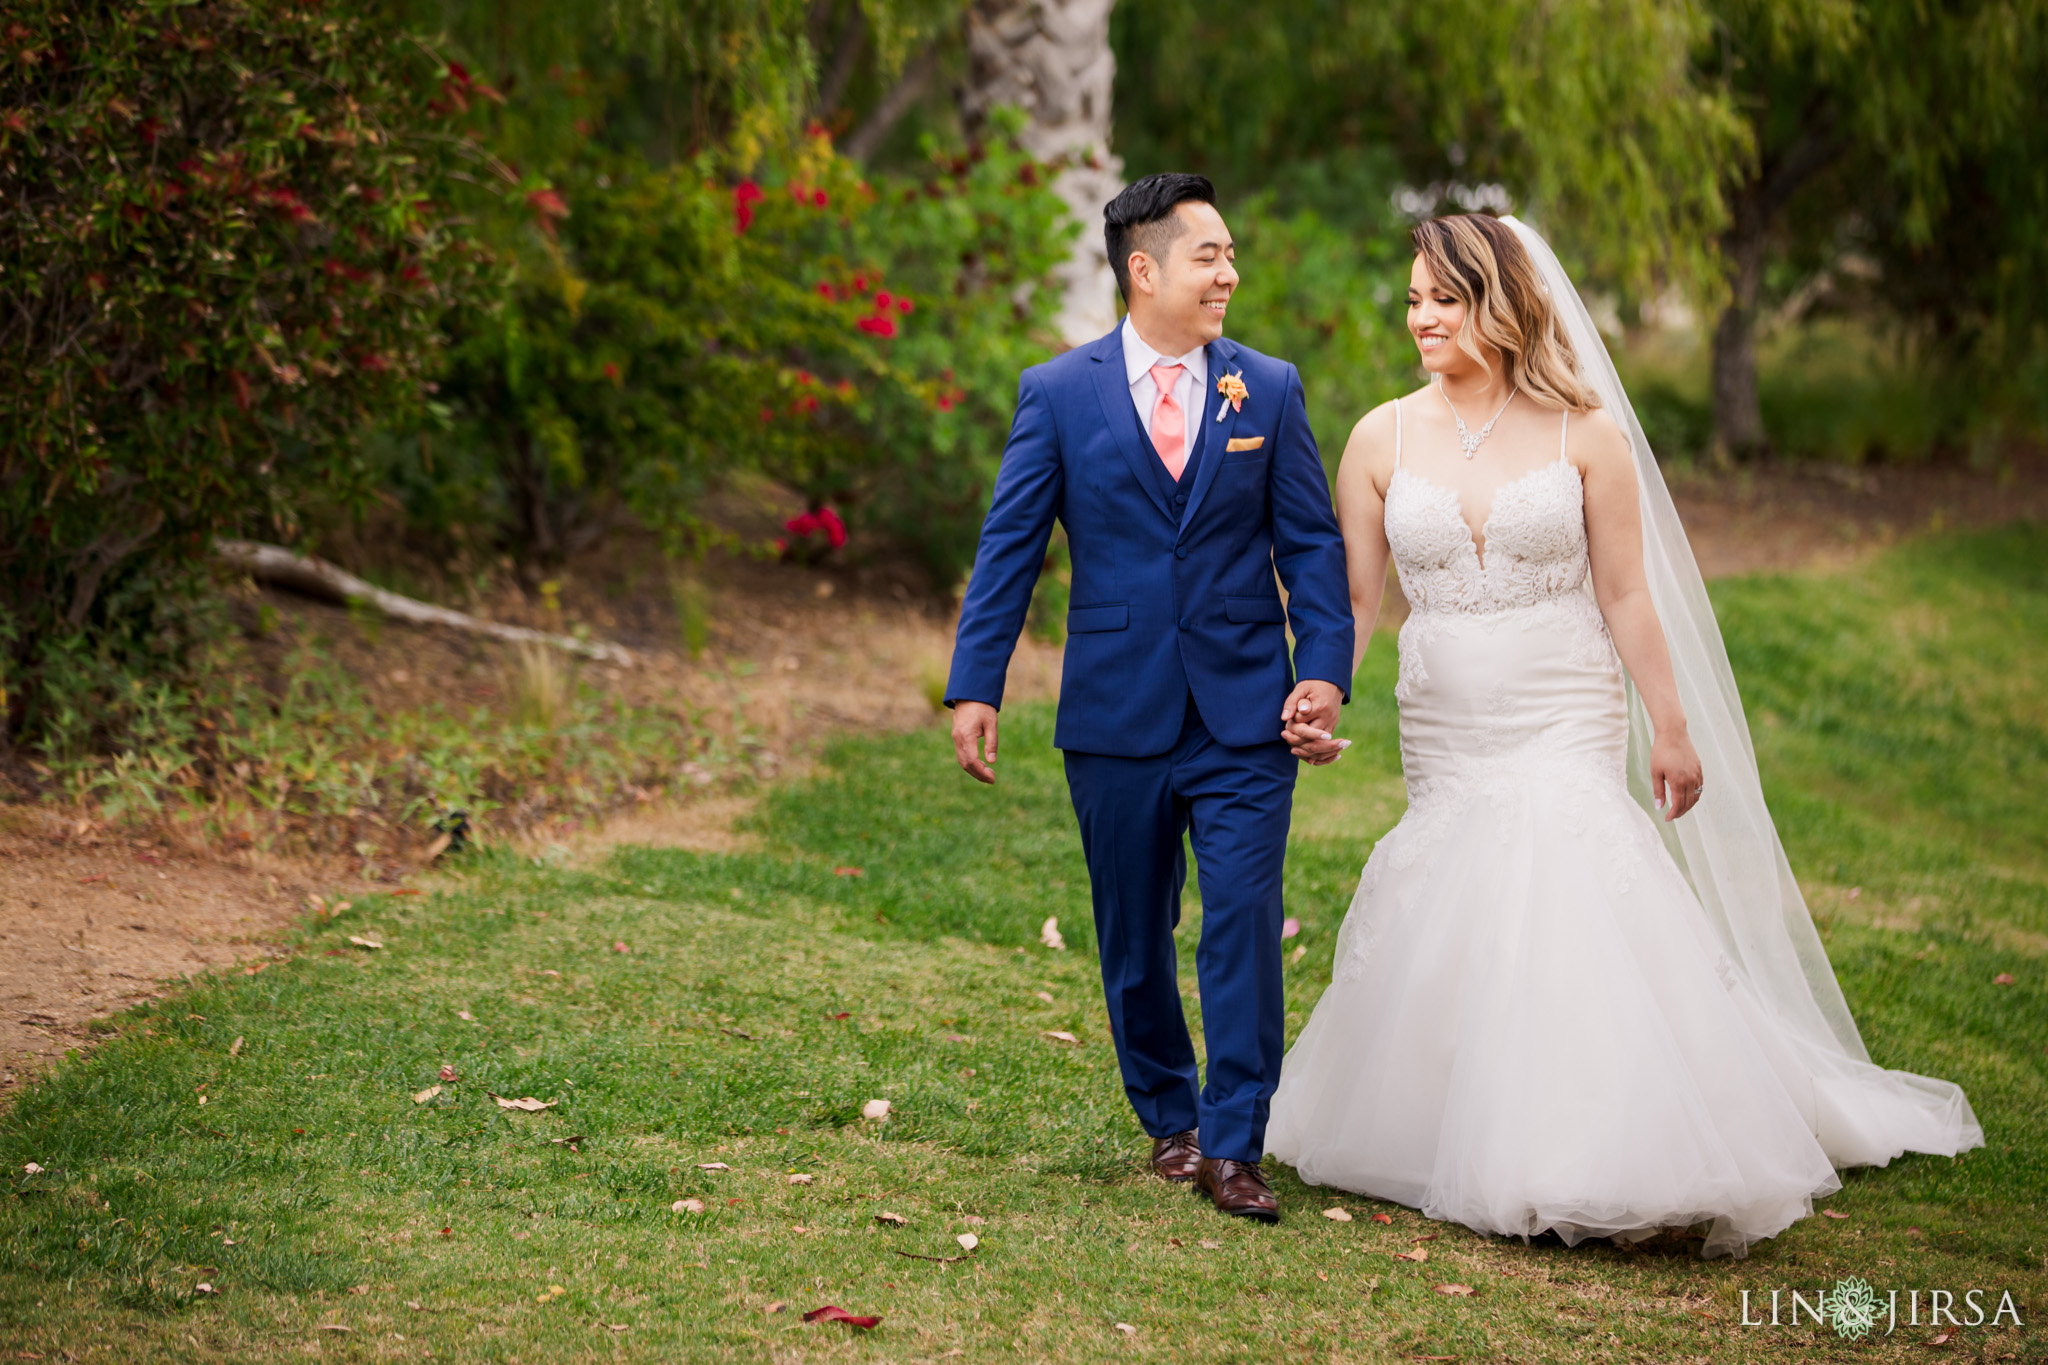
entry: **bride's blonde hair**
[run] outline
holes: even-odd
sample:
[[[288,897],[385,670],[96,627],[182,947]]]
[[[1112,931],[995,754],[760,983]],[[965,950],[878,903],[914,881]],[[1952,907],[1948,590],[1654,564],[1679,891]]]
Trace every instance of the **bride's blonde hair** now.
[[[1467,307],[1466,318],[1454,343],[1490,372],[1481,344],[1497,349],[1505,359],[1509,379],[1543,406],[1582,413],[1600,405],[1597,395],[1579,376],[1576,354],[1531,258],[1511,228],[1484,214],[1459,214],[1423,221],[1411,231],[1415,252],[1425,260],[1435,281]]]

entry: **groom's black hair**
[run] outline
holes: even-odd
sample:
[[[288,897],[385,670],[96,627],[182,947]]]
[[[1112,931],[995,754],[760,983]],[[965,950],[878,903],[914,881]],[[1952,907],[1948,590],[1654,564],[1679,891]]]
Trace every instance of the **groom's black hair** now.
[[[1174,208],[1182,202],[1216,203],[1214,184],[1203,175],[1169,172],[1145,176],[1129,185],[1106,205],[1104,211],[1106,248],[1121,294],[1128,305],[1130,290],[1128,259],[1133,250],[1141,250],[1162,261],[1166,247],[1184,230]]]

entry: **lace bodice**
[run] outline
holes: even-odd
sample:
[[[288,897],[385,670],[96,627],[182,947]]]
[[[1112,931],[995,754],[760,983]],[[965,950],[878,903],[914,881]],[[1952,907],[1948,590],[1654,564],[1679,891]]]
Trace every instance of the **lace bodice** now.
[[[1482,530],[1486,547],[1483,562],[1455,490],[1396,466],[1385,503],[1385,530],[1404,594],[1414,612],[1490,613],[1537,605],[1581,591],[1589,572],[1582,483],[1576,467],[1560,459],[1499,487]]]

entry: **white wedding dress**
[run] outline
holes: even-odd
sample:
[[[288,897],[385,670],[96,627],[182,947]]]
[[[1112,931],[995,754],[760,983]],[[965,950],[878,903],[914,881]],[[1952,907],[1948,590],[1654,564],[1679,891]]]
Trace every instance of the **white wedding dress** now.
[[[1483,563],[1454,491],[1415,474],[1398,461],[1385,500],[1385,533],[1412,613],[1400,631],[1397,694],[1408,811],[1372,851],[1337,941],[1333,980],[1286,1060],[1271,1108],[1266,1150],[1309,1182],[1377,1196],[1489,1234],[1642,1237],[1661,1229],[1709,1223],[1705,1254],[1737,1254],[1811,1212],[1813,1199],[1838,1189],[1837,1165],[1885,1162],[1906,1149],[1954,1153],[1983,1139],[1957,1086],[1876,1067],[1784,1024],[1736,961],[1627,782],[1630,721],[1622,670],[1591,592],[1581,478],[1562,453],[1566,418],[1560,417],[1560,458],[1498,488],[1483,531]]]

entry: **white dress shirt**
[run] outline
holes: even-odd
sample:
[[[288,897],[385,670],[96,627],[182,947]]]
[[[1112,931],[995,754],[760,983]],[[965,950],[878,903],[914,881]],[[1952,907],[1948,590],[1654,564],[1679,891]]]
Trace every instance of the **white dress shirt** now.
[[[1150,440],[1153,410],[1159,397],[1158,387],[1149,370],[1155,365],[1165,363],[1179,364],[1184,368],[1174,385],[1173,396],[1183,411],[1185,436],[1184,462],[1191,459],[1199,439],[1206,394],[1206,349],[1200,346],[1177,358],[1164,357],[1141,339],[1127,313],[1122,325],[1122,343],[1130,391],[1142,427]]]

